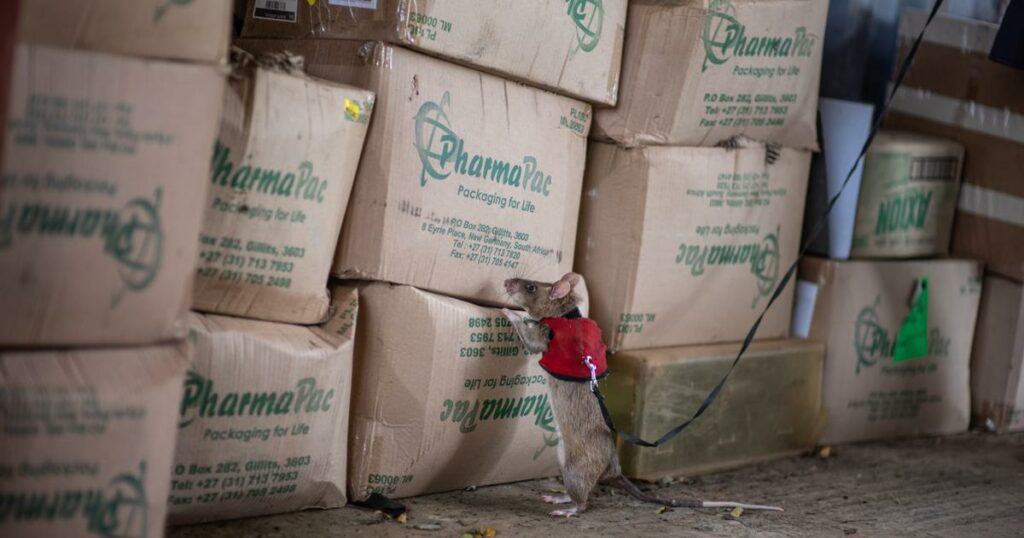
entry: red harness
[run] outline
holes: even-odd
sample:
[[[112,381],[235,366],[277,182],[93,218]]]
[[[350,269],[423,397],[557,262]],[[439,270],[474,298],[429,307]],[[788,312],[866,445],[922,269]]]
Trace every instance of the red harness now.
[[[544,318],[539,321],[551,329],[551,338],[547,350],[543,353],[540,364],[548,373],[559,379],[584,382],[591,380],[591,373],[584,360],[589,355],[591,362],[596,368],[596,377],[600,379],[607,375],[606,347],[603,341],[600,329],[594,321],[588,318],[559,318]]]

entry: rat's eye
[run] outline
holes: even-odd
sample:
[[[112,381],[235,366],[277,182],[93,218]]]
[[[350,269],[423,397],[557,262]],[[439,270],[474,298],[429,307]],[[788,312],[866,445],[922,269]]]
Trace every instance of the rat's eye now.
[[[528,284],[526,287],[527,292],[532,294],[536,293],[537,289],[536,285],[532,284]]]

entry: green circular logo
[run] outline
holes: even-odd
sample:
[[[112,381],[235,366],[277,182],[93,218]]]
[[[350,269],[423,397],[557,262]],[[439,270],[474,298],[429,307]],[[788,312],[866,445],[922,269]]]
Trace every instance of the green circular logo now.
[[[709,64],[719,65],[725,63],[729,58],[729,51],[733,47],[740,32],[741,25],[735,17],[736,13],[735,7],[727,0],[712,0],[704,19],[704,23],[701,38],[703,42],[705,53],[705,58],[702,71],[706,70]]]
[[[119,274],[127,290],[138,291],[147,288],[156,277],[161,267],[164,238],[160,222],[159,209],[161,190],[157,189],[153,199],[135,198],[128,202],[125,211],[124,223],[110,239],[107,245],[107,251],[120,265]]]
[[[576,25],[576,37],[579,49],[589,53],[596,48],[602,35],[604,10],[603,5],[603,0],[569,0],[567,13]]]
[[[447,166],[454,161],[453,156],[456,150],[458,137],[450,126],[450,121],[445,111],[450,101],[449,93],[445,92],[440,103],[426,102],[419,109],[415,117],[415,145],[423,167],[420,179],[421,186],[425,186],[429,177],[438,180],[445,180],[451,173]]]
[[[779,229],[775,232],[767,234],[762,240],[759,252],[751,261],[751,273],[755,276],[758,293],[754,300],[752,307],[756,307],[761,298],[771,295],[778,281],[780,268],[780,254],[778,238]]]
[[[881,325],[877,312],[877,307],[880,302],[880,296],[876,297],[875,304],[863,308],[858,315],[855,328],[854,346],[857,357],[856,373],[859,373],[862,367],[866,368],[872,366],[882,359],[886,357],[889,352],[889,342],[888,331]]]
[[[104,495],[105,501],[92,516],[89,527],[92,532],[104,538],[145,538],[148,530],[148,506],[144,485],[145,462],[141,462],[138,476],[128,472],[114,477],[108,485],[107,489],[110,493]]]

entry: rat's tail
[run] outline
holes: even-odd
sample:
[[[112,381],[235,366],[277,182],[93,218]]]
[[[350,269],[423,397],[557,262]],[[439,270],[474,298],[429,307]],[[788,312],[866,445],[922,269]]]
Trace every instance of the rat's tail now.
[[[607,484],[622,490],[642,501],[672,507],[695,508],[741,508],[748,510],[784,511],[779,507],[732,502],[725,502],[671,499],[649,494],[641,490],[623,475],[605,481]]]

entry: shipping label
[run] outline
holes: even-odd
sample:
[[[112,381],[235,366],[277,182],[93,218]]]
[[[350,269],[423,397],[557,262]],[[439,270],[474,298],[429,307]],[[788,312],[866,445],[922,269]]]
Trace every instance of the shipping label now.
[[[262,19],[284,22],[296,22],[298,6],[298,0],[255,0],[254,7],[253,18]]]

